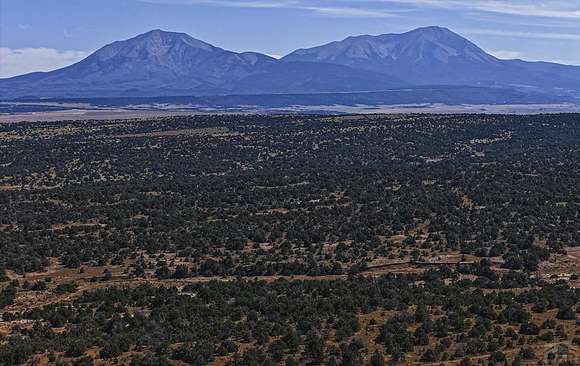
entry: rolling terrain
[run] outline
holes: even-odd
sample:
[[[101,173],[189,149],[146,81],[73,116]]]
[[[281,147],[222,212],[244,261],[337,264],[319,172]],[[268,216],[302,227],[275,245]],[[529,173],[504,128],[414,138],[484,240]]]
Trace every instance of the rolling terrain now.
[[[250,115],[225,114],[130,120],[64,121],[0,124],[0,365],[7,365],[325,365],[506,365],[558,364],[578,355],[580,296],[580,176],[580,119],[578,114],[519,116],[495,115]]]

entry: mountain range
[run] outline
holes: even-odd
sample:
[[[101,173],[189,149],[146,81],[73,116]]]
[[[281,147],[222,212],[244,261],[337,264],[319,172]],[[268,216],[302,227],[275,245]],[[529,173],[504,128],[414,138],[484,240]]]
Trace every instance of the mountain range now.
[[[424,27],[400,34],[368,35],[352,37],[317,47],[297,50],[280,59],[253,52],[238,53],[226,50],[196,39],[186,34],[154,30],[127,40],[115,42],[103,47],[81,61],[69,66],[49,72],[37,72],[0,80],[0,94],[3,99],[34,97],[39,98],[191,96],[308,93],[358,93],[442,86],[446,88],[453,86],[502,89],[535,95],[558,96],[574,98],[580,95],[580,67],[543,62],[528,62],[520,60],[501,60],[487,53],[470,41],[445,28],[437,27]]]

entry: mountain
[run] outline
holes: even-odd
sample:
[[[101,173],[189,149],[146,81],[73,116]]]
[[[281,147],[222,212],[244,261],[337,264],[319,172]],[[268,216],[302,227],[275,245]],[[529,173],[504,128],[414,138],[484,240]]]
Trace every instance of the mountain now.
[[[580,67],[545,63],[534,63],[517,60],[501,60],[487,53],[471,42],[446,28],[436,27],[426,27],[400,34],[387,34],[376,36],[367,35],[352,37],[317,47],[297,50],[281,59],[287,62],[319,62],[332,63],[397,76],[412,85],[458,85],[526,88],[580,91]]]
[[[35,73],[0,80],[0,93],[5,98],[32,96],[45,97],[154,96],[204,95],[238,93],[272,93],[338,91],[361,91],[383,89],[402,86],[406,84],[394,77],[374,72],[354,69],[346,66],[330,64],[294,63],[282,63],[271,57],[259,53],[249,52],[238,53],[222,49],[191,37],[187,34],[154,30],[130,39],[109,44],[98,50],[83,60],[70,66],[55,71]]]
[[[239,94],[260,94],[269,93],[278,94],[291,93],[358,92],[383,90],[408,86],[408,84],[393,76],[371,71],[357,69],[341,65],[326,63],[300,62],[280,62],[269,65],[258,72],[237,82],[233,91]]]
[[[0,92],[15,95],[63,96],[104,96],[117,95],[121,96],[214,94],[225,92],[237,81],[255,72],[262,67],[277,62],[274,58],[254,52],[236,53],[219,48],[191,37],[186,34],[154,30],[128,40],[115,42],[105,46],[78,63],[55,71],[43,73],[34,73],[0,81]]]
[[[316,47],[294,51],[280,60],[259,53],[249,52],[235,53],[193,38],[186,34],[154,30],[127,40],[115,42],[105,46],[78,63],[50,72],[39,72],[0,80],[0,94],[3,99],[30,97],[141,97],[164,96],[201,96],[238,94],[367,92],[439,86],[446,88],[444,93],[449,93],[448,86],[493,88],[494,100],[503,88],[531,94],[536,102],[542,94],[549,95],[551,101],[554,96],[567,98],[580,96],[580,67],[541,62],[527,62],[520,60],[501,60],[487,53],[473,43],[445,28],[427,27],[400,34],[368,35],[358,36]],[[424,90],[419,92],[424,97]]]
[[[401,34],[387,34],[376,36],[366,35],[346,38],[345,40],[307,49],[300,49],[286,56],[281,60],[291,62],[320,62],[340,64],[356,68],[374,71],[392,75],[403,75],[414,84],[448,84],[451,79],[454,84],[473,84],[472,76],[465,72],[465,68],[486,68],[499,66],[501,62],[494,57],[487,54],[475,45],[445,28],[433,27],[428,27]]]

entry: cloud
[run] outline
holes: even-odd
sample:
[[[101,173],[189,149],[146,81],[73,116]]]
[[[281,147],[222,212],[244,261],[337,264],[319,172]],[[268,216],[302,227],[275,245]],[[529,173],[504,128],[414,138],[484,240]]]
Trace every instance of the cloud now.
[[[462,33],[467,34],[499,36],[502,37],[519,38],[546,39],[551,40],[574,41],[580,41],[580,34],[566,33],[542,32],[531,32],[509,31],[500,30],[482,29],[465,29],[459,31]]]
[[[0,47],[0,78],[4,78],[23,74],[36,71],[48,71],[60,68],[76,62],[86,57],[90,53],[83,51],[76,51],[72,50],[62,51],[50,48],[22,48],[16,49],[12,48]]]
[[[390,18],[398,16],[397,14],[401,10],[393,11],[387,11],[382,9],[362,7],[342,6],[338,6],[324,5],[328,2],[304,1],[299,0],[289,1],[248,0],[139,0],[143,2],[159,4],[201,5],[227,7],[248,8],[271,8],[300,10],[307,11],[322,16],[346,18]]]
[[[522,52],[506,50],[497,50],[495,51],[490,51],[491,54],[500,59],[508,60],[519,59],[526,59],[528,62],[532,59]],[[562,64],[567,65],[580,65],[580,60],[568,59],[543,59],[538,61],[550,62]]]
[[[517,51],[501,50],[497,50],[495,51],[490,51],[491,54],[496,57],[500,59],[519,59],[523,58],[523,54],[522,53]]]
[[[372,9],[368,9],[332,7],[303,6],[305,7],[296,7],[296,9],[307,10],[312,11],[319,14],[329,16],[351,18],[359,17],[364,18],[390,18],[398,16],[394,13],[378,10]]]
[[[468,1],[462,0],[374,0],[374,2],[387,3],[395,3],[419,6],[425,6],[449,9],[468,9],[485,12],[519,16],[542,17],[564,19],[580,19],[580,1],[576,0],[562,1],[557,0],[553,1],[523,0],[472,0]]]
[[[308,11],[318,15],[335,17],[368,18],[387,18],[396,17],[401,13],[418,11],[427,8],[443,9],[451,11],[470,11],[481,14],[486,13],[490,14],[507,15],[511,17],[534,17],[551,18],[570,21],[580,19],[580,0],[553,0],[549,1],[539,0],[407,0],[268,0],[139,0],[137,1],[159,4],[181,4],[249,8],[268,8],[291,9]],[[396,6],[385,7],[388,4]],[[407,7],[401,10],[401,6]]]

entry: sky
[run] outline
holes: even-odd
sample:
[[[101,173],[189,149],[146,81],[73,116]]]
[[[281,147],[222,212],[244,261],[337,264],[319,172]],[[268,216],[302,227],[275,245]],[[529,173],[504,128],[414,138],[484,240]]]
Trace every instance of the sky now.
[[[214,45],[234,51],[257,51],[277,57],[282,56],[298,48],[310,47],[361,34],[401,33],[418,27],[434,25],[446,27],[471,40],[486,51],[499,57],[549,61],[580,65],[580,0],[0,0],[0,77],[8,77],[35,71],[47,71],[71,64],[80,60],[106,44],[131,37],[155,29],[183,32]]]

